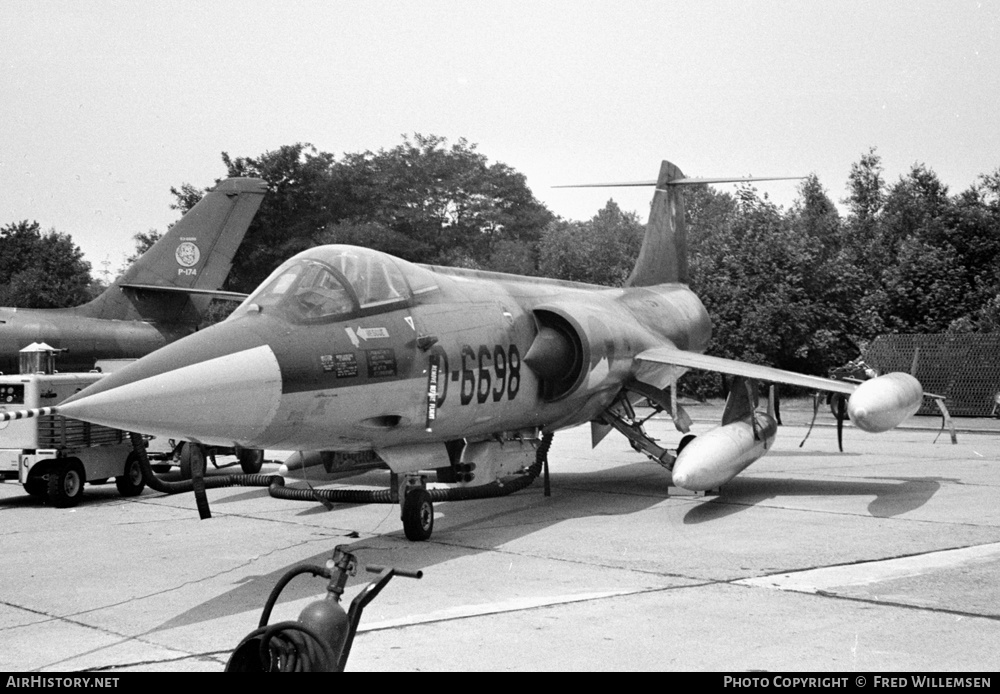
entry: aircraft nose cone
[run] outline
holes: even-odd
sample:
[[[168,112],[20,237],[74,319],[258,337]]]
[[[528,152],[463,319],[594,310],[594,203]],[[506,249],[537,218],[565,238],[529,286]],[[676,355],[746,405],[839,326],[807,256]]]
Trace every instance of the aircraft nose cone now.
[[[140,369],[133,379],[127,379],[127,370],[119,373],[113,383],[109,377],[94,385],[112,387],[88,388],[60,406],[60,414],[125,430],[161,436],[195,440],[207,444],[227,446],[237,444],[252,448],[275,415],[280,402],[282,382],[278,360],[269,346],[258,346],[144,375]]]

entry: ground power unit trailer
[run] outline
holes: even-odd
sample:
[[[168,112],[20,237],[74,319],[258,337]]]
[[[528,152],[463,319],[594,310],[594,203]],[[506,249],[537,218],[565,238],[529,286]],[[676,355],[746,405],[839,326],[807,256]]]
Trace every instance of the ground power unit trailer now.
[[[133,451],[127,432],[58,415],[48,415],[37,418],[0,422],[0,480],[20,482],[28,493],[61,508],[75,506],[82,496],[85,483],[102,484],[114,479],[119,492],[124,496],[137,496],[145,487],[138,457]],[[104,373],[46,373],[44,366],[36,372],[0,376],[0,412],[47,407],[57,404],[103,377]]]

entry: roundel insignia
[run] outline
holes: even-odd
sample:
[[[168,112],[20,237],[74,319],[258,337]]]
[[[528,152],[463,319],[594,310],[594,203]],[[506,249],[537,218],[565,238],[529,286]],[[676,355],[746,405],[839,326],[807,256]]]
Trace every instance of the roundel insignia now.
[[[178,263],[184,267],[191,267],[198,263],[200,259],[200,250],[194,243],[188,242],[182,242],[177,248],[175,252],[175,256]]]

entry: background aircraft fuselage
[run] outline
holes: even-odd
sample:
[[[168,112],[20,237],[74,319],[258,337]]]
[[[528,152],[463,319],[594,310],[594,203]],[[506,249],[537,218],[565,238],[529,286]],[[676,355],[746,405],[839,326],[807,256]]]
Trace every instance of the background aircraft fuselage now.
[[[0,373],[18,373],[19,350],[34,342],[42,342],[61,351],[56,361],[56,368],[63,372],[92,370],[97,359],[137,359],[197,330],[213,297],[231,294],[218,291],[229,273],[233,258],[267,190],[265,182],[254,178],[229,178],[215,186],[96,298],[81,306],[57,309],[0,308]]]
[[[192,332],[191,327],[175,326],[162,326],[142,321],[97,319],[74,314],[72,310],[0,308],[0,372],[9,374],[18,372],[18,351],[30,342],[43,342],[61,351],[56,362],[58,370],[65,372],[90,370],[94,368],[96,358],[111,359],[131,359],[141,357]]]

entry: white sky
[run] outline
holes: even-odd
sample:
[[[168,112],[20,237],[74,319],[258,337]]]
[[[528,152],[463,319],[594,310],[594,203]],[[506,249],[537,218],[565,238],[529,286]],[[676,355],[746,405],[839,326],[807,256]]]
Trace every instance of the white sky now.
[[[99,276],[105,259],[117,272],[136,232],[164,228],[178,217],[169,188],[186,182],[204,188],[226,173],[219,152],[252,157],[300,141],[335,154],[394,147],[413,131],[470,140],[492,161],[502,161],[525,175],[534,194],[554,212],[569,219],[588,219],[611,197],[646,220],[651,190],[558,190],[550,186],[565,183],[655,179],[661,159],[671,159],[689,176],[817,174],[835,202],[844,197],[850,164],[876,145],[889,183],[923,161],[957,194],[1000,164],[1000,2],[960,0],[781,2],[639,1],[573,1],[260,2],[1,0],[0,13],[0,225],[27,219],[72,235]],[[796,182],[758,183],[775,201],[788,206],[795,197]]]

